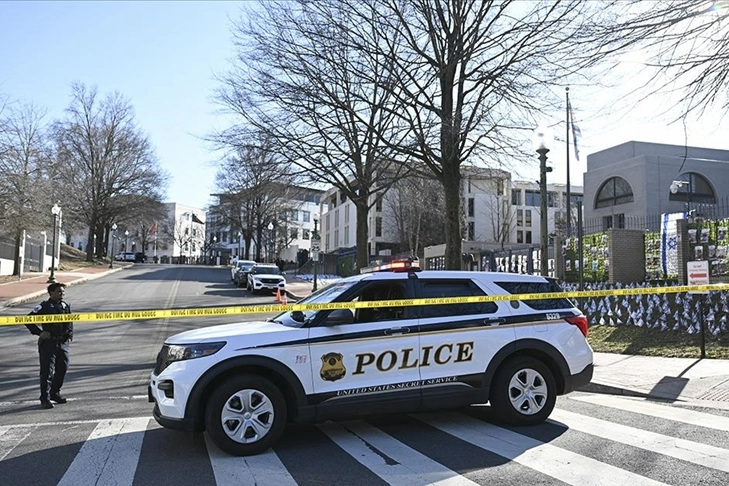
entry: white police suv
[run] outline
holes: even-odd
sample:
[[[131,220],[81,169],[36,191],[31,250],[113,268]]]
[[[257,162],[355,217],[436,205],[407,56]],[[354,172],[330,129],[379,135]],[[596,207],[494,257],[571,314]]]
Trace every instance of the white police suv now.
[[[527,425],[542,423],[552,411],[557,397],[591,381],[594,357],[586,339],[588,324],[585,316],[566,298],[560,298],[561,289],[553,280],[537,276],[502,273],[444,271],[416,271],[403,261],[399,271],[370,272],[339,280],[298,303],[313,304],[337,303],[340,308],[285,312],[265,322],[243,322],[188,331],[168,338],[161,350],[149,384],[149,395],[157,422],[166,427],[206,432],[221,449],[236,456],[262,453],[279,439],[288,421],[316,421],[386,412],[410,412],[457,407],[488,401],[499,419],[510,424]]]

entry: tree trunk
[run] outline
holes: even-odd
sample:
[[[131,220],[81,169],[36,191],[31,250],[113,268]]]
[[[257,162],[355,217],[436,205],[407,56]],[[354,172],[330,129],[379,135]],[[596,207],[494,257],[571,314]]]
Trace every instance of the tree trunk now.
[[[357,214],[356,237],[356,270],[358,274],[360,269],[369,266],[368,223],[368,218],[369,210],[366,198],[364,201],[360,200],[355,202]],[[375,231],[374,221],[371,230],[374,239]],[[337,242],[334,242],[334,246],[337,247]]]
[[[445,260],[445,268],[449,270],[461,270],[461,264],[462,243],[460,205],[461,207],[460,186],[460,170],[459,166],[452,163],[444,163],[443,180],[442,179],[445,195],[445,209],[446,213],[445,224],[445,239],[446,243]]]

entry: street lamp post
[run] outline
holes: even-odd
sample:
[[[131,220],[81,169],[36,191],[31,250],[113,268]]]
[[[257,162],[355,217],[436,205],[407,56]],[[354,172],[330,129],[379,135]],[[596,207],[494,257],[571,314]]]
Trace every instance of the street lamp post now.
[[[275,243],[273,240],[273,234],[274,226],[272,222],[269,222],[268,226],[267,227],[269,231],[269,239],[268,260],[273,263],[272,253],[273,255],[273,248]]]
[[[57,203],[52,207],[51,211],[54,218],[53,227],[53,238],[52,259],[51,272],[47,283],[55,283],[56,281],[55,275],[56,257],[57,234],[58,230],[58,217],[61,212],[61,208]]]
[[[238,231],[238,246],[237,257],[240,261],[241,257],[241,244],[242,232],[240,231]]]
[[[547,146],[546,135],[546,129],[541,127],[536,130],[536,151],[539,155],[540,167],[540,178],[539,180],[540,192],[540,263],[542,276],[548,276],[548,235],[547,222],[548,218],[547,211],[547,173],[551,172],[552,168],[546,166],[547,154],[550,150]]]
[[[217,260],[216,258],[217,256],[215,252],[215,248],[217,240],[217,237],[214,235],[212,239],[212,243],[211,252],[213,260],[217,265]]]
[[[114,256],[114,248],[116,236],[117,224],[115,223],[111,225],[112,232],[112,236],[111,255],[109,268],[113,268]]]
[[[314,231],[312,235],[311,246],[312,251],[313,273],[313,283],[312,292],[317,292],[317,270],[319,258],[320,244],[320,237],[318,233],[318,220],[316,217],[313,219],[314,225]]]
[[[127,230],[125,230],[125,252],[129,252],[129,231]]]

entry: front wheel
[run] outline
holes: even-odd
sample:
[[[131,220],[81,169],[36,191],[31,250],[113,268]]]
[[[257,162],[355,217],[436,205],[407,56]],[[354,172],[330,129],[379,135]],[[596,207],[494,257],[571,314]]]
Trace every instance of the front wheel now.
[[[541,423],[551,414],[556,402],[556,385],[552,372],[543,362],[529,356],[520,356],[506,361],[498,369],[492,384],[490,394],[490,401],[495,414],[501,421],[515,425],[533,425]]]
[[[222,450],[232,455],[243,456],[258,454],[268,449],[279,439],[284,430],[286,422],[286,403],[280,390],[272,383],[264,378],[253,375],[241,375],[227,380],[214,391],[207,404],[206,413],[206,429],[213,442]]]

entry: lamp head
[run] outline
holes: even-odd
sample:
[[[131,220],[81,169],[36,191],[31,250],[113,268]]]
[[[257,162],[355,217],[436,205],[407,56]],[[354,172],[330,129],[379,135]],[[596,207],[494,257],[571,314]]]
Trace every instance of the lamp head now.
[[[61,209],[58,203],[57,203],[52,207],[51,211],[53,215],[59,215],[61,211]]]
[[[535,151],[539,152],[541,151],[548,152],[552,143],[552,139],[553,137],[551,131],[547,125],[542,123],[534,130],[533,141]]]
[[[111,227],[112,230],[115,231],[117,230],[117,224],[115,223],[113,223]]]
[[[678,191],[679,187],[675,180],[673,181],[670,186],[669,189],[672,194],[676,194]]]

